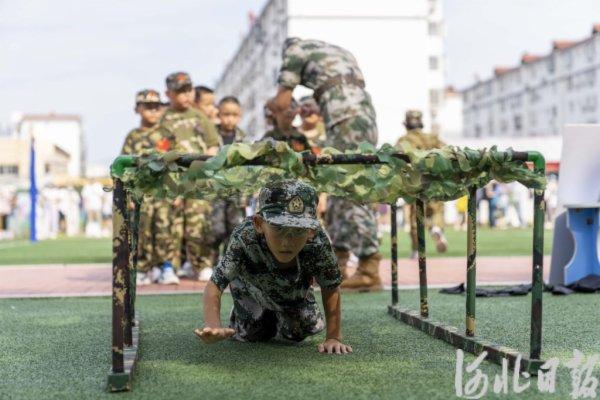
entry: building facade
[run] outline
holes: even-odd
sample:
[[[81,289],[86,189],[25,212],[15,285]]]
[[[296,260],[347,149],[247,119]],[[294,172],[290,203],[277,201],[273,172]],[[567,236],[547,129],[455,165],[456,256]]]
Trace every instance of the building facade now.
[[[381,142],[394,142],[404,131],[402,123],[405,110],[411,108],[421,109],[424,113],[426,125],[438,131],[443,130],[440,124],[440,112],[444,99],[444,30],[440,0],[416,0],[408,2],[341,0],[320,1],[314,0],[269,0],[257,18],[235,54],[226,67],[216,87],[217,96],[234,95],[240,99],[244,110],[241,126],[249,133],[252,139],[260,138],[267,129],[264,117],[264,103],[276,93],[276,82],[281,63],[282,44],[288,36],[322,40],[346,48],[355,55],[364,74],[367,88],[372,97],[377,114]],[[311,93],[307,88],[297,88],[296,97]]]
[[[600,123],[600,25],[595,25],[590,36],[578,41],[553,41],[551,53],[544,55],[524,54],[519,65],[506,68],[501,67],[495,68],[493,76],[462,90],[463,108],[463,128],[465,137],[486,137],[509,136],[514,137],[553,136],[561,134],[565,123]]]
[[[17,120],[15,129],[13,136],[28,142],[32,136],[36,141],[47,142],[55,145],[69,155],[70,159],[68,165],[67,172],[70,177],[81,177],[85,176],[85,148],[84,135],[81,118],[78,115],[52,114],[27,114],[20,116]]]
[[[30,176],[30,165],[31,159],[30,155],[31,145],[31,140],[13,137],[0,137],[0,145],[3,155],[0,159],[0,184],[9,184],[18,187],[28,187]],[[58,146],[45,140],[35,140],[36,162],[35,170],[39,185],[51,184],[60,180],[64,180],[70,176],[68,170],[71,160],[70,154]]]

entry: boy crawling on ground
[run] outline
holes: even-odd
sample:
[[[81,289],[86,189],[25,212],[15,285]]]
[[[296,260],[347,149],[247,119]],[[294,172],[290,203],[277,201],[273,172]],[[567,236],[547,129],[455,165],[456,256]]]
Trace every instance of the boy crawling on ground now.
[[[204,292],[204,328],[194,331],[205,343],[214,343],[229,337],[242,341],[266,341],[270,339],[298,342],[321,331],[326,327],[326,340],[317,346],[320,353],[343,354],[352,352],[352,348],[341,342],[341,313],[339,285],[342,279],[332,247],[316,217],[317,195],[312,187],[299,181],[287,180],[267,185],[259,193],[259,212],[254,216],[247,218],[233,231],[226,251],[215,270]],[[221,326],[220,316],[221,294],[229,284],[234,303],[228,329]],[[321,288],[326,324],[315,300],[312,284],[314,279]]]

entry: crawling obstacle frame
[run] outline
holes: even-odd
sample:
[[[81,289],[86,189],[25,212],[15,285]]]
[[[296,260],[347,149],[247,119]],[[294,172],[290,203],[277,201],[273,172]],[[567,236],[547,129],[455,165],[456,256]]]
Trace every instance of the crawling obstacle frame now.
[[[516,350],[495,344],[475,335],[476,249],[476,187],[468,187],[468,193],[465,328],[463,332],[457,328],[430,319],[429,314],[424,217],[424,202],[416,199],[420,303],[418,312],[400,306],[398,284],[397,218],[397,207],[395,203],[391,204],[391,302],[388,306],[388,313],[393,317],[455,347],[476,355],[486,351],[488,360],[500,365],[505,358],[512,369],[519,359],[521,370],[534,374],[544,362],[541,358],[542,332],[543,252],[544,190],[534,189],[533,257],[532,276],[530,343],[530,351],[527,357]],[[129,210],[130,198],[122,179],[125,168],[136,168],[136,156],[118,156],[110,168],[113,181],[113,250],[112,293],[112,359],[107,388],[109,392],[130,391],[139,351],[140,339],[140,322],[135,311],[136,295],[137,245],[138,231],[131,228],[139,226],[140,202],[135,200],[133,210]],[[376,155],[354,154],[324,155],[302,154],[302,160],[307,165],[355,164],[370,165],[383,163]],[[539,152],[512,152],[512,160],[532,162],[536,173],[543,176],[545,172],[545,160]],[[208,160],[210,156],[187,154],[179,156],[175,163],[187,169],[195,160]],[[251,160],[246,165],[268,165],[262,160]],[[410,162],[405,154],[398,153],[393,156]]]

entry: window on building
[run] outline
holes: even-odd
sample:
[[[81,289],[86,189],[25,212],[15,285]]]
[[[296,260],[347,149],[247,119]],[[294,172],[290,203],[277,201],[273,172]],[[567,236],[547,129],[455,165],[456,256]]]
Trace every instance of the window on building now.
[[[529,122],[530,126],[535,127],[537,124],[537,116],[535,112],[530,112],[529,118]]]
[[[429,69],[432,70],[437,70],[439,67],[439,58],[436,56],[430,56],[429,59]]]
[[[569,50],[568,50],[564,52],[563,56],[563,60],[565,68],[570,69],[571,69],[573,62],[573,51]]]
[[[475,128],[475,137],[481,137],[481,127],[480,125],[476,125]]]
[[[515,115],[514,118],[514,128],[516,132],[521,131],[522,127],[522,117],[519,115]]]
[[[430,92],[430,103],[433,105],[438,105],[440,100],[439,90],[435,89],[430,89],[429,94]]]
[[[555,66],[554,57],[551,56],[547,58],[546,64],[548,72],[553,73],[555,70]]]
[[[586,57],[589,62],[594,61],[596,54],[595,41],[592,40],[587,43],[584,50]]]
[[[506,119],[502,119],[500,123],[500,126],[501,132],[506,132],[508,128],[508,123]]]
[[[430,36],[439,36],[441,33],[441,27],[439,22],[435,21],[430,21],[428,25],[428,32]]]
[[[0,175],[13,175],[15,176],[19,174],[19,169],[18,165],[0,165]]]

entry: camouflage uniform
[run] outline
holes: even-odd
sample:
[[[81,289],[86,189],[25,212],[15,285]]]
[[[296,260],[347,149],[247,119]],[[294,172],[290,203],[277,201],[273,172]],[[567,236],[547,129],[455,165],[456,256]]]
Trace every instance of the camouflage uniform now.
[[[438,134],[428,134],[423,132],[421,123],[422,113],[416,110],[409,110],[406,114],[406,120],[405,125],[410,119],[414,119],[418,122],[414,128],[407,124],[407,133],[398,139],[396,146],[400,151],[403,151],[403,145],[407,144],[414,149],[425,150],[440,148],[445,146],[444,142],[440,140]],[[427,202],[425,205],[425,216],[428,222],[427,225],[432,226],[444,227],[444,202]],[[414,203],[410,205],[410,225],[411,247],[414,253],[418,250],[417,227],[416,209]]]
[[[319,154],[321,149],[326,147],[326,133],[325,124],[320,120],[313,129],[308,130],[304,130],[302,124],[297,130],[306,137],[314,153]],[[300,114],[303,118],[302,114],[306,111],[308,116],[315,114],[321,116],[320,108],[312,96],[306,96],[300,100],[300,105],[301,109]]]
[[[214,239],[213,250],[213,259],[215,263],[220,251],[221,244],[225,250],[231,234],[236,226],[242,222],[245,213],[241,205],[241,199],[237,197],[226,199],[217,199],[212,202],[211,220],[212,234]],[[246,136],[241,129],[236,127],[235,133],[231,134],[223,131],[219,125],[216,126],[219,134],[220,147],[230,144],[243,142]]]
[[[171,207],[166,215],[170,216],[173,240],[169,253],[176,256],[171,261],[176,268],[180,266],[182,246],[185,242],[185,252],[186,258],[196,271],[212,265],[211,256],[212,238],[210,232],[210,205],[207,201],[194,199],[184,199],[182,208],[175,210]],[[171,141],[173,150],[188,153],[204,154],[210,147],[217,147],[219,143],[218,134],[214,125],[198,109],[190,108],[184,111],[178,111],[170,108],[165,111],[159,123],[161,133]],[[179,72],[167,76],[167,87],[173,91],[185,85],[192,85],[188,74]]]
[[[164,201],[158,201],[151,199],[145,199],[142,203],[140,209],[140,215],[138,243],[138,270],[146,272],[154,266],[168,259],[169,255],[166,250],[169,248],[170,234],[165,238],[164,232],[169,232],[169,226],[161,224],[160,220],[156,218],[157,211],[164,205]],[[164,139],[157,125],[149,128],[136,128],[130,131],[127,135],[121,150],[121,154],[140,155],[155,150],[159,150]],[[145,90],[137,93],[136,98],[136,103],[160,103],[160,97],[157,91],[151,90]]]
[[[360,142],[367,141],[375,145],[378,138],[375,110],[372,105],[370,96],[365,90],[364,78],[353,55],[345,49],[317,40],[303,40],[295,38],[285,40],[282,65],[278,81],[280,86],[291,89],[300,84],[316,91],[314,96],[320,108],[327,132],[326,137],[326,145],[342,151],[355,149]],[[353,251],[360,259],[378,253],[377,223],[375,213],[367,206],[359,206],[349,201],[338,198],[330,198],[328,208],[328,230],[335,248],[344,251]]]
[[[288,185],[273,184],[270,189],[263,189],[260,196],[261,214],[270,224],[277,225],[316,228],[316,234],[313,239],[308,241],[297,256],[295,268],[281,269],[269,249],[264,236],[256,232],[251,216],[235,229],[226,252],[214,271],[211,279],[222,292],[229,284],[234,303],[230,318],[230,327],[235,330],[234,338],[243,341],[264,341],[272,338],[293,341],[300,341],[323,330],[326,324],[316,302],[312,286],[314,279],[323,289],[335,289],[341,282],[342,278],[329,240],[316,219],[316,192],[307,185],[288,180]],[[302,225],[308,221],[312,225]]]
[[[309,144],[315,153],[317,149],[319,150],[326,147],[326,131],[325,126],[323,122],[318,122],[314,130],[310,131],[304,131],[300,126],[298,129],[299,132],[304,135],[307,139]]]

